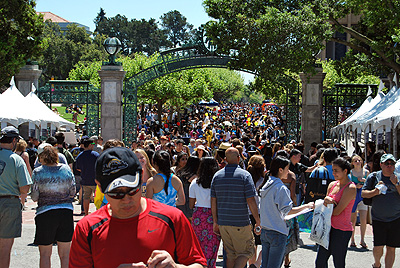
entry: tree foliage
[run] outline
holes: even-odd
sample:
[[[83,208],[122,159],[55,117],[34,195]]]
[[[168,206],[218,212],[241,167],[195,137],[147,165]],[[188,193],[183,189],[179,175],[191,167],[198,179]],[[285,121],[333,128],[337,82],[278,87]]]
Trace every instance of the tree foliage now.
[[[161,50],[160,49],[168,44],[166,35],[163,32],[158,26],[157,22],[152,18],[148,20],[143,19],[139,20],[134,19],[128,20],[128,18],[119,14],[111,18],[106,17],[103,9],[102,8],[94,21],[96,24],[96,29],[97,33],[109,36],[115,36],[121,41],[123,54],[128,55],[135,53],[142,52],[151,55]]]
[[[191,30],[193,29],[193,25],[189,24],[184,16],[177,10],[167,12],[160,17],[161,23],[161,28],[164,30],[168,37],[168,41],[171,43],[172,47],[176,47],[182,45],[190,39]]]
[[[43,30],[43,19],[41,15],[37,15],[34,8],[36,4],[35,1],[25,0],[10,0],[6,1],[1,1],[0,8],[0,60],[1,64],[0,69],[0,84],[2,85],[8,83],[10,79],[14,74],[18,73],[20,68],[25,65],[28,60],[34,58],[39,54],[41,47],[41,42],[39,37]]]
[[[68,31],[62,32],[57,24],[53,23],[50,21],[46,21],[43,36],[42,36],[44,47],[43,53],[39,60],[39,64],[43,71],[43,74],[47,80],[52,78],[57,79],[66,79],[71,69],[80,61],[86,62],[106,59],[106,53],[102,47],[102,43],[105,39],[105,37],[97,34],[94,39],[87,33],[85,29],[74,24],[67,26]]]
[[[322,0],[318,1],[310,0],[299,0],[295,1],[277,0],[264,1],[260,0],[247,1],[235,0],[205,0],[204,4],[208,15],[217,20],[207,24],[207,31],[217,44],[219,52],[224,54],[235,52],[238,59],[235,65],[258,72],[264,88],[273,89],[277,84],[277,77],[286,72],[294,73],[305,72],[312,72],[317,53],[323,48],[324,41],[333,41],[350,47],[348,54],[337,67],[345,71],[354,59],[365,71],[373,72],[377,75],[393,71],[400,72],[399,55],[400,46],[394,45],[399,41],[400,1],[396,0],[381,1],[369,0],[348,0],[344,1]],[[359,23],[351,28],[338,22],[348,14],[361,15]],[[345,41],[334,37],[335,32],[347,33],[350,37]]]
[[[202,99],[208,100],[213,97],[217,100],[225,99],[232,99],[232,92],[239,92],[245,90],[243,79],[238,72],[224,69],[193,69],[169,74],[146,83],[138,88],[138,101],[157,105],[159,111],[168,106],[172,112],[174,110],[178,111],[194,103],[198,103]],[[153,65],[158,59],[159,54],[154,54],[151,56],[147,56],[142,53],[137,53],[131,56],[122,56],[116,60],[122,63],[123,68],[126,72],[125,80],[129,79],[135,74]],[[70,71],[68,80],[89,80],[95,87],[100,87],[100,78],[98,72],[101,68],[101,61],[94,62],[80,62]]]

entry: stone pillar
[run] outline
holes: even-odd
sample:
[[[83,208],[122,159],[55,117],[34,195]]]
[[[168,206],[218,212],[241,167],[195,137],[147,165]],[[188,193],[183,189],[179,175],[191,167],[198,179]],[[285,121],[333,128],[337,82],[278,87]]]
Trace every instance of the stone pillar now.
[[[38,88],[38,80],[42,72],[42,70],[40,70],[38,65],[25,65],[20,69],[19,73],[14,76],[16,86],[22,94],[24,96],[28,95],[31,92],[33,83],[37,90]]]
[[[123,80],[126,73],[121,66],[109,65],[104,65],[99,72],[99,75],[101,79],[101,120],[100,118],[101,126],[101,134],[104,140],[106,141],[110,139],[118,139],[122,140],[122,98]]]
[[[326,73],[322,73],[322,67],[316,67],[317,74],[308,74],[300,73],[300,77],[302,82],[302,108],[301,127],[302,125],[301,134],[301,140],[304,140],[305,146],[305,153],[309,150],[311,142],[322,143],[322,128],[323,124],[322,119],[323,104],[322,93],[323,83]]]

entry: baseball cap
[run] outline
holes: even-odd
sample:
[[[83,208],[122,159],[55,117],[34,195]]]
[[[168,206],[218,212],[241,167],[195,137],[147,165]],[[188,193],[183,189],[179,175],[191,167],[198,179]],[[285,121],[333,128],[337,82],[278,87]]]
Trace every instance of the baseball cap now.
[[[42,153],[43,152],[45,147],[49,146],[53,146],[51,144],[47,143],[43,143],[39,145],[37,149],[37,151],[38,155]]]
[[[391,154],[386,154],[382,155],[382,156],[380,160],[380,163],[383,163],[389,160],[391,160],[395,162],[396,162],[396,161],[395,157]]]
[[[133,188],[140,187],[141,184],[142,168],[138,159],[135,153],[127,148],[123,147],[115,147],[105,150],[98,158],[95,167],[96,175],[96,179],[101,185],[101,189],[103,193],[107,193],[119,187],[128,187]]]
[[[254,145],[252,145],[248,147],[247,152],[251,153],[255,153],[259,151],[258,150]]]
[[[17,137],[21,139],[23,138],[19,135],[19,133],[18,129],[14,128],[16,127],[10,126],[8,126],[4,128],[1,131],[1,137],[7,137],[12,138]]]

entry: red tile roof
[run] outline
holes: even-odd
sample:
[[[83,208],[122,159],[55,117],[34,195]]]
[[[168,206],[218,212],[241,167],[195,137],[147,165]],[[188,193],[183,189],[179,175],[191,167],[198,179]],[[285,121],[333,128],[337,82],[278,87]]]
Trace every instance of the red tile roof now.
[[[51,12],[37,12],[37,14],[43,14],[44,16],[44,21],[49,20],[50,20],[55,23],[62,22],[71,22],[59,16],[54,14]]]

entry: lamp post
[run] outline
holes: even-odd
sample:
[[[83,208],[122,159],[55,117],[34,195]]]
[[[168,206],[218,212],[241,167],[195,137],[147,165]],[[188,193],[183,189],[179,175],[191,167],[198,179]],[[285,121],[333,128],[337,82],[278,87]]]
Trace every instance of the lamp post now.
[[[103,62],[103,65],[121,65],[121,63],[115,61],[116,57],[116,55],[121,49],[122,45],[120,40],[116,37],[108,37],[104,42],[103,46],[106,52],[110,55],[109,58],[109,62]]]

